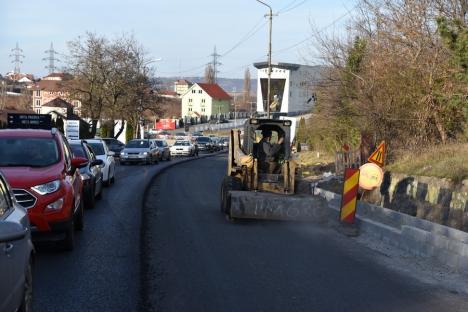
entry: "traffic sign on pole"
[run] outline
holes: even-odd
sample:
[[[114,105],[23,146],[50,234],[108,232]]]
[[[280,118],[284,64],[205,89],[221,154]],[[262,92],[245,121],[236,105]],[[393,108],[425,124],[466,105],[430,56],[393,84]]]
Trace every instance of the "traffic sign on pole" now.
[[[357,197],[359,186],[359,179],[360,171],[359,169],[345,168],[344,179],[344,184],[343,189],[341,206],[340,213],[340,221],[344,223],[353,224],[355,221],[356,206],[357,202]]]
[[[381,167],[383,167],[384,166],[386,149],[385,141],[382,141],[377,148],[370,156],[368,159],[369,162],[372,162],[376,164]]]

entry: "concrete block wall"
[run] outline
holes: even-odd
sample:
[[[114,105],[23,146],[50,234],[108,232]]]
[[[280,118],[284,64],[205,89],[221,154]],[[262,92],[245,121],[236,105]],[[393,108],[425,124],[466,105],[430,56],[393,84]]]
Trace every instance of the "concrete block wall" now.
[[[358,201],[357,212],[356,217],[360,235],[368,235],[376,239],[404,250],[416,256],[423,257],[430,257],[460,272],[468,274],[468,233],[439,224],[408,215],[394,210],[385,208],[380,206]],[[321,196],[327,200],[329,211],[328,215],[332,222],[337,222],[341,201],[341,195],[316,187],[313,194]]]
[[[434,222],[445,225],[468,232],[468,180],[456,184],[446,179],[441,179],[430,177],[407,176],[407,175],[386,172],[381,187],[365,195],[366,200],[384,207]]]

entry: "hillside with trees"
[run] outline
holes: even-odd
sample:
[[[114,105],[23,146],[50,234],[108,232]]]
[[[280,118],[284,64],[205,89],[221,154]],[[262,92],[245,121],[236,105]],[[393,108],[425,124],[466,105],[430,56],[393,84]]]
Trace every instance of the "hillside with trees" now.
[[[357,148],[363,138],[375,144],[382,140],[387,141],[391,159],[396,157],[398,150],[420,150],[439,145],[467,143],[468,134],[468,47],[467,2],[463,0],[456,1],[442,0],[360,0],[357,6],[358,12],[349,24],[347,38],[341,38],[316,32],[314,44],[318,46],[328,68],[324,73],[318,88],[316,107],[307,125],[303,125],[299,134],[301,141],[307,141],[317,150],[338,151],[345,142]]]

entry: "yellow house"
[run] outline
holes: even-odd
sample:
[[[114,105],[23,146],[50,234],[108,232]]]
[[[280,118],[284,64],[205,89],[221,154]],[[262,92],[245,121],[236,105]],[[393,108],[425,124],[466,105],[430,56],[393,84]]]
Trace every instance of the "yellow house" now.
[[[182,112],[181,114],[182,118],[189,117],[187,118],[195,117],[216,115],[229,113],[231,97],[217,84],[196,83],[188,89],[187,92],[182,95]]]

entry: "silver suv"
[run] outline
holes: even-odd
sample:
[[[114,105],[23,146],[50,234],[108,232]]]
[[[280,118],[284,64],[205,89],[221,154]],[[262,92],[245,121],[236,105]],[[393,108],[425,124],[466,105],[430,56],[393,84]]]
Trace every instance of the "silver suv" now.
[[[4,176],[0,172],[0,311],[31,311],[32,307],[32,264],[33,246],[31,240],[29,223],[27,213],[25,209],[17,203],[9,186]]]

